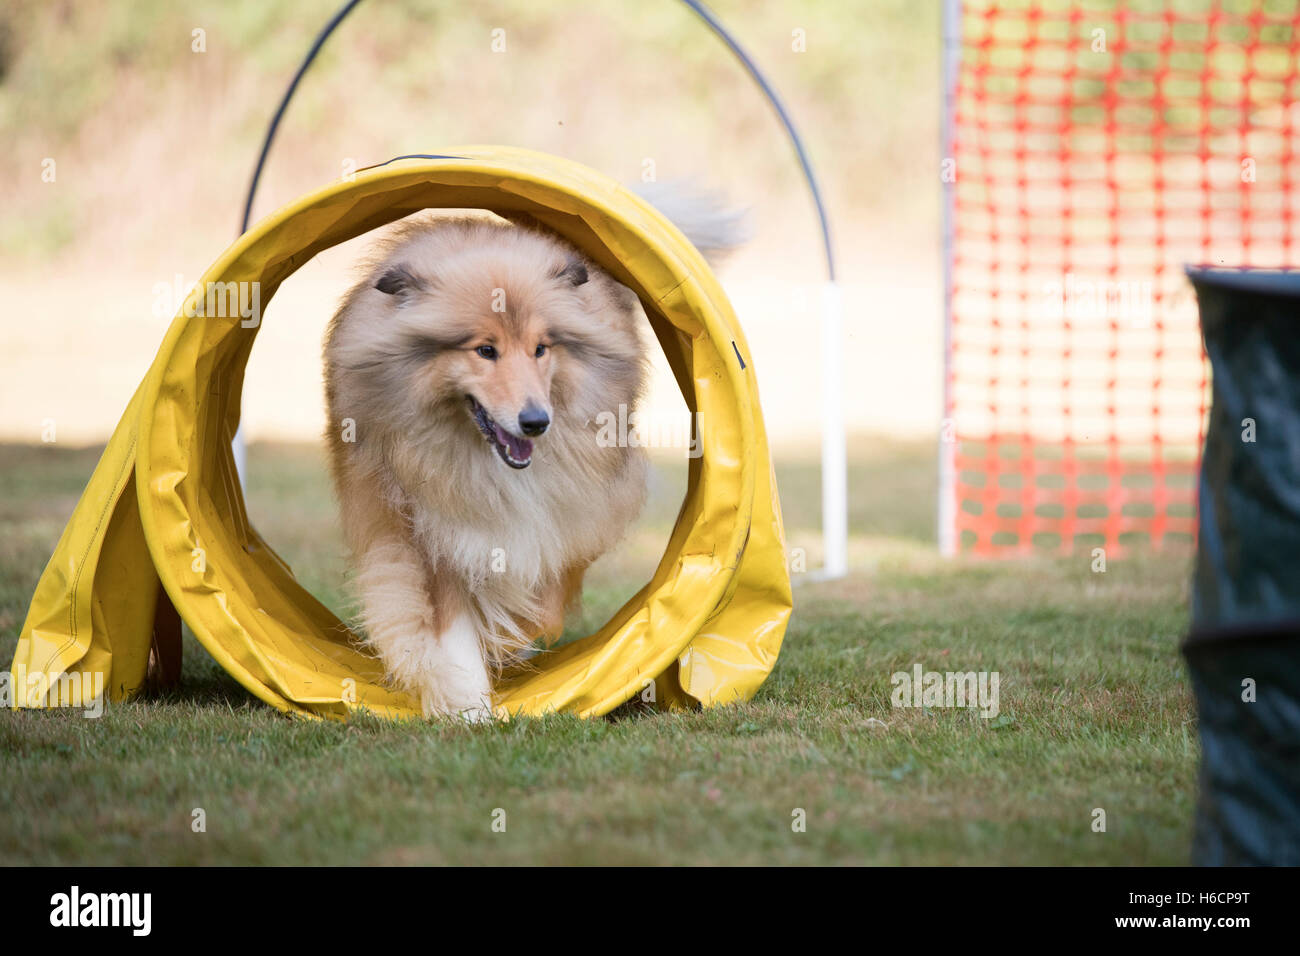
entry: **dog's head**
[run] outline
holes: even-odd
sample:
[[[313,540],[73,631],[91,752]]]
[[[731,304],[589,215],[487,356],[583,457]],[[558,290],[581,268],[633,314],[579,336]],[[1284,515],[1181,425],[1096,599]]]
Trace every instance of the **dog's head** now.
[[[528,468],[539,444],[555,439],[557,431],[580,429],[613,404],[635,401],[644,377],[644,361],[634,323],[633,295],[564,243],[539,231],[486,221],[443,221],[405,231],[387,247],[367,284],[355,291],[350,324],[366,323],[346,336],[343,367],[369,377],[367,393],[391,406],[380,414],[417,428],[435,423],[478,433],[478,443],[512,469]]]

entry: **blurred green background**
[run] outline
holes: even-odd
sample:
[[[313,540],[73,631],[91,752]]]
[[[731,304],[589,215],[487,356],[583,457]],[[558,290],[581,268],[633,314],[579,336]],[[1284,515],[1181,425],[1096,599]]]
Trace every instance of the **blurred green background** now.
[[[457,2],[453,0],[370,0],[359,7],[325,48],[293,104],[268,171],[260,212],[339,176],[345,157],[364,165],[441,144],[497,141],[570,156],[624,180],[640,179],[644,157],[657,158],[660,179],[694,170],[726,178],[738,194],[786,201],[770,217],[798,229],[809,213],[789,151],[767,106],[718,40],[682,4],[669,0],[589,4],[574,0]],[[295,67],[337,0],[105,3],[92,0],[9,0],[0,14],[0,204],[6,209],[0,247],[7,261],[109,256],[119,261],[153,253],[211,259],[231,238],[261,134]],[[935,220],[939,41],[937,3],[881,0],[868,3],[720,0],[711,6],[752,51],[787,100],[818,162],[847,247],[882,220],[922,238]],[[59,203],[52,210],[39,175],[45,156],[59,160]],[[505,30],[506,53],[491,52],[491,31]],[[192,51],[195,29],[205,30],[206,53]],[[796,31],[803,31],[807,52],[794,52]]]
[[[60,443],[105,441],[145,371],[175,310],[157,290],[195,282],[235,237],[262,135],[292,74],[337,1],[12,2],[0,8],[0,283],[10,307],[0,324],[10,375],[0,378],[0,440],[41,441],[46,420],[57,422]],[[722,43],[678,0],[455,2],[448,0],[367,0],[343,23],[303,82],[280,131],[258,194],[254,219],[361,166],[465,143],[521,145],[583,162],[621,181],[690,179],[750,208],[755,237],[721,276],[749,338],[773,442],[804,447],[817,443],[820,283],[825,277],[819,227],[793,151],[767,101]],[[768,73],[807,141],[831,215],[845,305],[846,417],[852,429],[929,439],[940,415],[942,361],[939,256],[939,4],[889,0],[867,3],[722,1],[713,8]],[[323,424],[317,343],[362,250],[360,240],[323,253],[287,282],[271,305],[246,377],[244,426],[249,439],[314,440]],[[681,407],[669,375],[657,379],[655,407]],[[492,52],[497,30],[504,31],[505,50]]]

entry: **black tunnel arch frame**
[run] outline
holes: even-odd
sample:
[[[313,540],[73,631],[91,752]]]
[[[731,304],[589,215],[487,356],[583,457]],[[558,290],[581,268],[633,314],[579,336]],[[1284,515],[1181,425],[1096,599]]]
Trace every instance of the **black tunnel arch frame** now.
[[[829,220],[819,185],[806,149],[790,115],[770,82],[747,52],[708,7],[697,0],[679,0],[688,8],[722,41],[761,91],[780,122],[794,150],[814,205],[820,229],[827,279],[831,283],[836,282],[836,267]],[[250,223],[253,204],[263,171],[280,124],[304,76],[329,38],[363,0],[346,0],[318,34],[282,96],[264,136],[246,196],[239,233],[247,232]]]

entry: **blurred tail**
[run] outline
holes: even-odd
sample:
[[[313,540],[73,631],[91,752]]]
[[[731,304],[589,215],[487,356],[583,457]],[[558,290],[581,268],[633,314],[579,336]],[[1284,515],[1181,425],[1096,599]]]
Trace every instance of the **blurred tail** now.
[[[637,183],[631,189],[656,208],[678,227],[712,266],[716,266],[732,252],[750,240],[753,234],[748,208],[730,206],[725,197],[718,192],[696,187],[682,181]]]

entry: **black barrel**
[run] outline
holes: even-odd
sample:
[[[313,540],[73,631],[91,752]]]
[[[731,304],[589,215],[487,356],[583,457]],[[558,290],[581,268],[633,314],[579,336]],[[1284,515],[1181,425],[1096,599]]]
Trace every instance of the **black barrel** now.
[[[1300,865],[1300,273],[1258,270],[1188,269],[1198,298],[1202,331],[1211,366],[1213,399],[1200,474],[1198,547],[1193,589],[1191,626],[1184,646],[1198,711],[1202,756],[1193,860],[1203,865]]]

